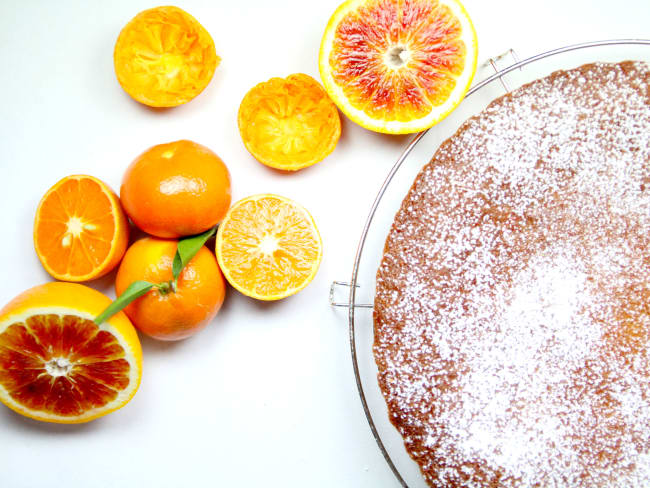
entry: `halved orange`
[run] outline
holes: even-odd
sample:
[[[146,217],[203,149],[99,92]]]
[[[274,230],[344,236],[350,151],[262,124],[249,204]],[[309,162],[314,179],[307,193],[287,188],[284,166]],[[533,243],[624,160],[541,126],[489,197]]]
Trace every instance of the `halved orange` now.
[[[114,51],[114,65],[117,78],[122,87],[132,98],[146,105],[156,107],[173,107],[186,103],[198,95],[209,83],[220,60],[216,53],[213,39],[205,28],[191,15],[178,7],[170,6],[162,6],[140,12],[122,29],[117,40]]]
[[[138,335],[128,319],[121,311],[100,325],[94,323],[93,318],[101,313],[111,302],[109,298],[95,290],[80,284],[52,282],[25,291],[0,310],[0,401],[16,412],[37,420],[59,423],[79,423],[92,420],[124,406],[136,393],[141,379],[142,353]]]
[[[243,142],[251,154],[261,163],[277,169],[293,171],[307,167],[321,161],[333,151],[340,137],[341,127],[338,110],[319,83],[308,75],[299,73],[290,75],[286,78],[273,78],[254,87],[246,94],[240,105],[238,116],[238,125]]]
[[[477,53],[477,39],[471,20],[459,0],[348,0],[337,9],[329,21],[321,43],[319,65],[321,77],[328,94],[348,117],[365,128],[384,133],[409,133],[421,131],[432,126],[451,112],[461,101],[469,87],[476,69]]]
[[[62,179],[46,192],[37,208],[34,225],[34,243],[36,252],[42,264],[49,274],[58,280],[79,282],[98,278],[108,273],[118,264],[126,249],[129,233],[128,222],[116,194],[103,182],[91,176],[83,175],[72,175]]]
[[[303,289],[314,277],[318,269],[322,255],[322,241],[313,219],[306,209],[292,200],[278,195],[262,194],[245,198],[234,204],[218,228],[216,243],[216,255],[223,274],[232,286],[245,295],[262,300],[278,300],[294,294]]]

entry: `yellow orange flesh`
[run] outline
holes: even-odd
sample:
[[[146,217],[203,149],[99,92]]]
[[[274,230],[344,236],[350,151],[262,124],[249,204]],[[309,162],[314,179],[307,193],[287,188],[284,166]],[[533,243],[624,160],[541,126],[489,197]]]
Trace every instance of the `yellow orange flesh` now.
[[[320,71],[327,91],[340,108],[354,121],[369,129],[391,133],[415,132],[431,126],[450,112],[460,101],[467,90],[475,71],[477,54],[476,37],[471,21],[461,4],[454,0],[349,0],[339,7],[328,24],[321,46],[320,59]]]
[[[125,251],[128,240],[128,224],[118,198],[106,184],[94,177],[83,175],[74,175],[62,179],[45,194],[37,208],[34,226],[34,243],[36,252],[45,269],[56,279],[67,281],[84,281],[97,278],[111,271],[119,262]]]
[[[304,208],[291,200],[280,196],[267,194],[248,197],[236,203],[231,209],[219,227],[216,241],[216,253],[222,272],[231,285],[244,294],[262,300],[276,300],[295,294],[306,286],[314,277],[318,269],[322,255],[322,241],[312,218]]]
[[[114,56],[115,71],[119,82],[123,89],[136,100],[147,105],[157,107],[172,107],[188,102],[196,96],[208,85],[220,60],[215,51],[214,43],[210,35],[194,17],[177,7],[166,6],[146,10],[135,16],[122,30],[115,45]]]
[[[78,284],[54,282],[30,289],[17,297],[0,311],[0,401],[19,413],[39,420],[62,423],[86,422],[120,408],[132,398],[140,383],[142,354],[136,332],[126,317],[121,312],[99,326],[91,320],[111,302],[109,298],[94,290]]]
[[[303,74],[292,74],[285,79],[273,78],[252,88],[243,99],[238,114],[238,126],[245,146],[258,161],[273,168],[293,171],[310,166],[322,160],[333,151],[340,137],[341,129],[339,114],[335,106],[321,86],[310,76]]]

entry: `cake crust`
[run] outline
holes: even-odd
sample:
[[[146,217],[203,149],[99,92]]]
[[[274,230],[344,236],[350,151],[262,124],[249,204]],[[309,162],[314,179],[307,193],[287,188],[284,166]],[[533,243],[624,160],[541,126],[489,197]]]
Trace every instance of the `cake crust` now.
[[[528,84],[492,102],[483,112],[465,122],[453,137],[445,141],[417,177],[394,220],[377,274],[374,316],[374,351],[380,387],[388,405],[390,420],[403,436],[407,451],[418,464],[430,487],[615,487],[650,486],[650,222],[650,71],[644,62],[596,63],[556,73]]]

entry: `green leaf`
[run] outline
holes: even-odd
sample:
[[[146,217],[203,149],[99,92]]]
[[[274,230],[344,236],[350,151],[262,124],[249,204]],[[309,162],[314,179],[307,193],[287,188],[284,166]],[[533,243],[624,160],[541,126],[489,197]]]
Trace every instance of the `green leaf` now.
[[[145,294],[150,290],[157,285],[146,281],[136,281],[130,284],[125,291],[114,301],[99,315],[93,321],[98,325],[99,325],[121,310],[134,300]]]
[[[187,264],[196,254],[205,243],[216,231],[216,226],[202,233],[197,235],[184,238],[180,240],[177,247],[177,251],[174,257],[172,269],[174,283],[176,281],[182,270]]]

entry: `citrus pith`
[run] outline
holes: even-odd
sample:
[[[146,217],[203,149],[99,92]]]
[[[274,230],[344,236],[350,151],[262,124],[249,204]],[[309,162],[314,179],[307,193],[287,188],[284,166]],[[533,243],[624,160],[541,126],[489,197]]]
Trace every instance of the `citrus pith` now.
[[[365,128],[384,133],[413,133],[429,128],[450,113],[460,102],[468,89],[476,69],[477,43],[475,31],[467,12],[458,0],[412,0],[405,2],[394,0],[348,0],[337,9],[329,21],[322,40],[319,57],[319,69],[325,88],[338,107],[351,119]]]
[[[245,198],[234,204],[218,228],[216,243],[216,254],[222,271],[228,282],[241,293],[260,300],[278,300],[294,294],[301,290],[311,282],[317,272],[322,256],[322,241],[313,219],[304,207],[289,199],[278,195],[262,194]]]
[[[129,233],[128,223],[116,194],[104,183],[96,178],[86,175],[72,175],[62,179],[49,189],[40,201],[35,217],[33,238],[36,252],[46,271],[55,278],[64,281],[85,281],[101,277],[109,272],[118,264],[126,249]]]
[[[75,283],[51,282],[25,291],[0,310],[0,401],[18,413],[37,420],[59,423],[78,423],[90,421],[122,407],[133,397],[139,386],[142,368],[142,353],[137,333],[126,316],[121,311],[99,326],[92,321],[112,302],[109,298],[94,289]]]

